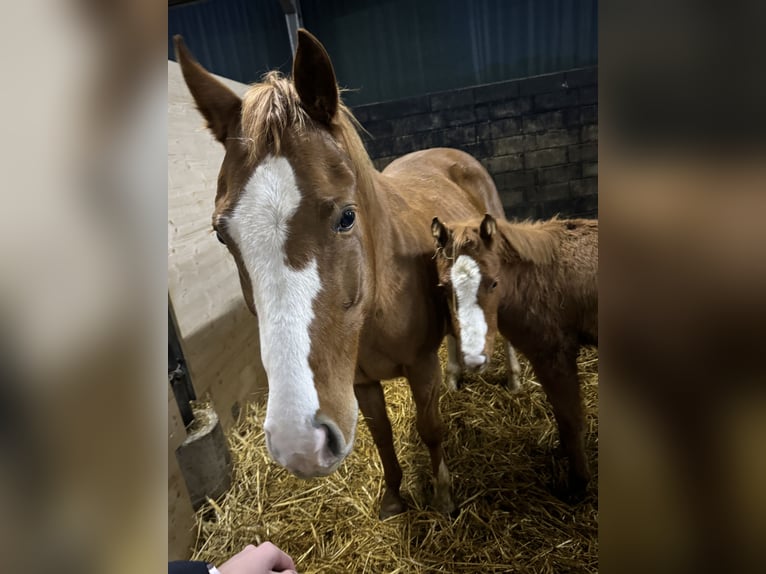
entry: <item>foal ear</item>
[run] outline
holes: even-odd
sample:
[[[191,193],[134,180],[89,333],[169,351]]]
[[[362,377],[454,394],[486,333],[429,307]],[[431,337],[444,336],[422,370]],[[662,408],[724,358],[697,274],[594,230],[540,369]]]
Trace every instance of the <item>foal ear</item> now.
[[[438,247],[445,247],[449,237],[449,232],[445,225],[437,218],[439,217],[434,217],[432,221],[431,228],[431,232],[437,243]]]
[[[480,236],[485,242],[489,242],[493,237],[497,230],[497,224],[495,219],[491,215],[487,213],[484,217],[481,223],[480,228]]]
[[[198,109],[207,121],[208,127],[219,142],[224,143],[227,137],[227,133],[233,121],[240,112],[241,108],[241,99],[232,91],[201,66],[193,57],[186,46],[181,35],[175,35],[173,39],[177,60],[181,68],[184,79],[194,99]]]
[[[298,32],[298,44],[294,59],[292,76],[295,86],[303,106],[311,118],[325,124],[329,124],[337,112],[339,101],[339,97],[335,74],[329,55],[321,43],[309,32],[301,28]]]

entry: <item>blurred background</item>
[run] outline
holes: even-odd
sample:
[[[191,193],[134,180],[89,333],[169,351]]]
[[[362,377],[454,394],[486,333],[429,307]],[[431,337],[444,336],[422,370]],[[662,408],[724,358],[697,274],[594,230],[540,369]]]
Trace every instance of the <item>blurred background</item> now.
[[[31,0],[2,6],[0,49],[3,59],[4,146],[0,159],[6,183],[0,193],[0,444],[0,554],[8,571],[128,572],[165,567],[167,526],[165,345],[167,338],[167,67],[169,34],[181,31],[204,66],[247,83],[260,69],[249,62],[216,69],[227,52],[223,42],[198,47],[181,13],[215,2],[176,7],[146,0]],[[598,215],[601,220],[600,478],[601,568],[604,572],[762,571],[764,559],[760,549],[766,528],[766,408],[763,361],[766,279],[764,204],[764,65],[763,6],[757,3],[621,2],[598,5]],[[496,31],[489,45],[463,36],[438,47],[455,63],[455,76],[424,61],[411,66],[441,79],[445,91],[495,81],[493,73],[556,73],[589,63],[594,43],[586,41],[579,61],[564,62],[529,49],[521,62],[514,51],[583,32],[541,28],[533,40],[519,28]],[[339,65],[339,77],[360,110],[394,98],[420,98],[417,73],[403,75],[389,85],[376,85],[376,76]],[[418,35],[381,17],[399,3],[375,2],[381,27],[364,34],[365,20],[353,20],[354,40],[416,42]],[[334,2],[302,2],[304,20],[336,56],[346,36],[316,15],[342,9]],[[425,27],[456,25],[432,3],[409,2]],[[504,201],[525,206],[540,182],[537,170],[518,196],[507,186]],[[471,2],[477,20],[491,26],[493,2]],[[289,47],[276,54],[269,54],[269,67],[289,66]],[[545,202],[531,202],[533,218],[545,216]],[[508,1],[499,10],[520,10],[530,3]],[[287,34],[285,22],[268,33]],[[401,70],[395,61],[378,65]],[[268,9],[280,16],[277,1]],[[189,31],[170,29],[173,21]]]

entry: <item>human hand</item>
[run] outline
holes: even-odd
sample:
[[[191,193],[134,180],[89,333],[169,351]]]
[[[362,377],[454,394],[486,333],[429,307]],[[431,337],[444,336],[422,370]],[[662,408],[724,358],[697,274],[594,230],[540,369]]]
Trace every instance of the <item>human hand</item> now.
[[[255,574],[290,573],[297,574],[293,560],[276,546],[270,542],[265,542],[257,547],[253,545],[248,545],[240,552],[218,567],[220,574]]]

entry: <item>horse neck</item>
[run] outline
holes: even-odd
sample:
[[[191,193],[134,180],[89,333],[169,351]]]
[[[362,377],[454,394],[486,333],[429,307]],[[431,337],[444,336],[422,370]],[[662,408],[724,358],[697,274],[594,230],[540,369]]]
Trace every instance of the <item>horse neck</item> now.
[[[523,222],[518,224],[505,221],[500,221],[498,227],[501,240],[499,247],[501,256],[504,263],[503,267],[518,265],[521,262],[537,267],[547,265],[554,262],[558,255],[558,246],[562,238],[562,229],[556,220],[540,223]]]
[[[360,203],[366,216],[365,220],[364,237],[368,269],[374,295],[372,301],[377,301],[383,293],[378,293],[378,277],[391,263],[391,255],[393,247],[393,235],[395,231],[393,227],[394,220],[391,216],[391,208],[387,199],[385,178],[374,168],[367,178],[362,179],[363,184],[359,188]]]
[[[498,228],[500,233],[501,242],[499,246],[501,259],[500,272],[501,278],[500,283],[501,287],[500,298],[507,304],[516,305],[519,299],[533,298],[547,290],[546,282],[554,268],[552,265],[558,257],[558,245],[561,239],[560,229],[553,222],[539,223],[521,223],[499,222]]]

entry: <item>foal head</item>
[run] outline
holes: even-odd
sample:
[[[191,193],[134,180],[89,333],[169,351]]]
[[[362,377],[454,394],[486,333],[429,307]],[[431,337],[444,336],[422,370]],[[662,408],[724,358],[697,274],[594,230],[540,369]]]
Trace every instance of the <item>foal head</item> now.
[[[246,304],[258,318],[262,358],[269,386],[265,433],[270,456],[296,475],[306,477],[331,474],[352,449],[358,410],[353,389],[359,338],[372,285],[371,269],[365,256],[369,241],[364,230],[367,220],[361,191],[373,171],[349,110],[340,102],[333,66],[325,49],[314,37],[301,29],[291,80],[270,72],[262,83],[253,85],[241,100],[193,60],[180,38],[175,38],[178,59],[188,86],[213,135],[225,146],[225,156],[219,173],[212,227],[235,259]]]
[[[432,219],[432,233],[436,241],[437,263],[440,283],[446,292],[452,324],[458,346],[458,360],[467,371],[481,371],[486,367],[491,356],[497,331],[497,313],[500,297],[497,288],[501,270],[501,258],[497,248],[497,222],[488,214],[481,220],[447,226],[437,218]]]

